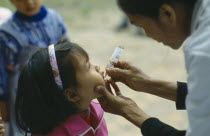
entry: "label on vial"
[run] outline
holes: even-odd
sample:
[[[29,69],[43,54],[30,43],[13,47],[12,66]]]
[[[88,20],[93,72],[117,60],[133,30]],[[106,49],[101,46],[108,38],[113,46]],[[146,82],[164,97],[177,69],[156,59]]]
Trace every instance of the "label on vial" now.
[[[113,54],[112,53],[112,57],[110,59],[110,63],[116,63],[120,60],[119,59],[123,53],[124,49],[125,48],[121,46],[117,46]]]

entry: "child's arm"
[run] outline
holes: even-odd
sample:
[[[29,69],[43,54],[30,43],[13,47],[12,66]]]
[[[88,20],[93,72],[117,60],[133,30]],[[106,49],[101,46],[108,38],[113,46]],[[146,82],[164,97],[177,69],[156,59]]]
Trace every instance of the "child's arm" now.
[[[0,117],[0,136],[4,136],[5,131],[4,126],[2,119],[2,117]]]
[[[6,68],[8,69],[6,70],[13,71],[14,69],[14,65],[15,65],[17,60],[17,56],[20,50],[21,50],[21,46],[20,45],[17,41],[16,39],[15,39],[11,36],[6,33],[2,32],[0,32],[0,43],[1,49],[0,49],[2,53],[4,60],[3,59]]]
[[[4,136],[5,132],[4,126],[3,123],[0,123],[0,135],[3,136]]]

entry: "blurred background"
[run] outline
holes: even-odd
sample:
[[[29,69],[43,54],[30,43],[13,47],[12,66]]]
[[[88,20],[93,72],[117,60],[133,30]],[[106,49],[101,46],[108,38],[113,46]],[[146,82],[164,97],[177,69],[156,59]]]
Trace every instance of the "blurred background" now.
[[[71,40],[84,48],[89,54],[92,62],[100,65],[103,70],[117,45],[121,45],[125,47],[125,53],[121,59],[129,61],[134,65],[140,68],[148,75],[154,78],[171,81],[186,81],[186,73],[184,65],[184,57],[181,49],[175,51],[166,46],[151,39],[145,36],[141,29],[129,25],[123,26],[125,16],[123,14],[118,8],[115,0],[44,0],[44,5],[55,10],[61,14],[65,22],[68,29],[68,35]],[[164,122],[173,126],[179,129],[187,129],[187,117],[185,111],[177,111],[174,102],[166,100],[150,95],[133,91],[119,83],[121,89],[123,94],[131,98],[146,112],[151,116],[158,118]],[[106,113],[105,117],[108,126],[109,136],[141,136],[139,129],[123,118]],[[13,11],[15,10],[9,0],[0,0],[0,6],[9,8]]]

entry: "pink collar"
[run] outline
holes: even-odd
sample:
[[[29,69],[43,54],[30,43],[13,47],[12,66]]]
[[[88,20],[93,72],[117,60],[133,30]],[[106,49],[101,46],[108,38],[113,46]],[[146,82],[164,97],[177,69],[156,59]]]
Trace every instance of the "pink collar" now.
[[[69,117],[62,125],[71,135],[80,135],[85,133],[91,130],[94,131],[96,131],[100,126],[103,119],[104,112],[101,107],[99,103],[91,102],[90,105],[90,112],[91,120],[91,124],[93,124],[93,127],[91,126],[86,122],[82,116],[82,114],[76,114]]]

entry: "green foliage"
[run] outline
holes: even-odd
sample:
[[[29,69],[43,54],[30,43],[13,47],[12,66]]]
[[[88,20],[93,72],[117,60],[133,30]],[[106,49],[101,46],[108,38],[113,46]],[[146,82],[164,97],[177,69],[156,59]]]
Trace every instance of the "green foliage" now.
[[[0,0],[0,7],[6,7],[12,10],[14,10],[14,8],[10,1],[11,0]]]

